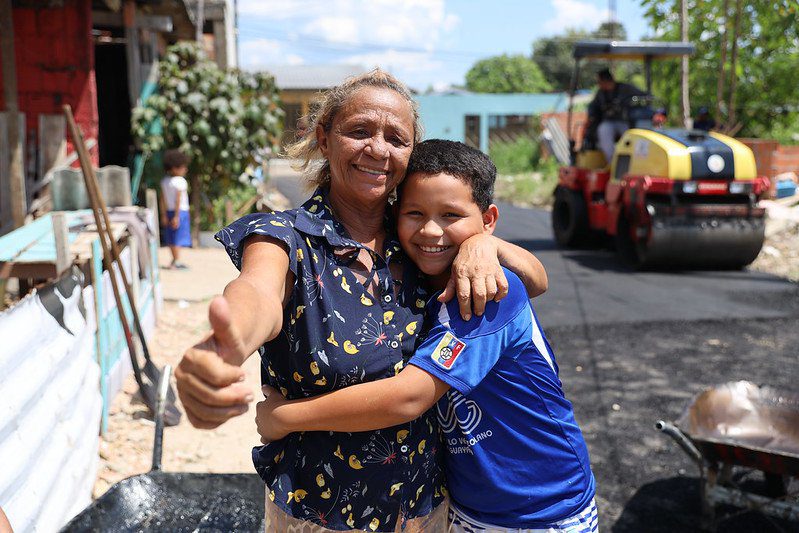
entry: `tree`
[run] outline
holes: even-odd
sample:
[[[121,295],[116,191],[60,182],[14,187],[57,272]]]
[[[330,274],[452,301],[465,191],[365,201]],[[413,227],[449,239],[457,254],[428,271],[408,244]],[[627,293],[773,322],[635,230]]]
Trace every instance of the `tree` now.
[[[566,30],[566,34],[558,36],[539,38],[533,44],[532,60],[536,63],[546,79],[552,84],[555,91],[568,91],[570,86],[574,68],[573,43],[579,40],[588,39],[592,36],[587,32],[580,30]],[[592,72],[582,69],[578,87],[589,87],[593,82],[594,76]]]
[[[510,55],[505,54],[480,60],[473,65],[466,75],[466,86],[468,90],[481,93],[535,93],[551,91],[552,87],[534,62],[523,55]]]
[[[600,24],[600,26],[592,33],[592,37],[596,39],[601,39],[621,41],[625,41],[627,38],[627,34],[626,30],[622,24],[616,21],[607,21]]]
[[[191,157],[189,176],[194,238],[199,230],[201,210],[211,213],[211,200],[225,194],[229,189],[241,186],[238,178],[250,164],[254,163],[264,150],[276,151],[282,129],[281,120],[283,113],[279,107],[277,89],[271,76],[264,73],[250,73],[234,70],[223,71],[205,57],[196,43],[180,42],[170,47],[159,64],[159,78],[157,94],[150,97],[144,105],[134,110],[132,120],[133,137],[138,147],[148,156],[167,148],[179,148]],[[161,128],[152,128],[154,122],[160,122]],[[216,225],[222,221],[211,221]]]
[[[568,91],[571,85],[575,62],[573,55],[573,45],[575,41],[596,39],[607,40],[626,40],[627,32],[621,23],[608,21],[603,23],[593,32],[588,32],[581,30],[568,29],[565,34],[537,39],[533,44],[532,60],[538,65],[544,76],[552,85],[555,91]],[[619,80],[630,82],[638,82],[643,72],[642,67],[639,63],[627,61],[614,61],[613,68]],[[577,88],[592,88],[595,84],[595,73],[602,68],[611,68],[611,62],[603,60],[592,60],[588,68],[581,68]]]
[[[692,58],[689,83],[693,105],[717,108],[724,128],[740,128],[739,136],[770,136],[773,131],[785,132],[786,127],[797,130],[796,116],[799,111],[799,86],[795,79],[796,66],[799,62],[799,26],[795,23],[799,15],[799,4],[794,0],[775,0],[748,3],[726,0],[687,0],[690,13],[689,38],[698,49]],[[644,0],[645,15],[659,40],[679,40],[679,1]],[[671,111],[676,111],[679,100],[679,85],[672,82],[679,77],[679,63],[672,61],[655,62],[653,69],[655,93],[662,99],[670,103]]]

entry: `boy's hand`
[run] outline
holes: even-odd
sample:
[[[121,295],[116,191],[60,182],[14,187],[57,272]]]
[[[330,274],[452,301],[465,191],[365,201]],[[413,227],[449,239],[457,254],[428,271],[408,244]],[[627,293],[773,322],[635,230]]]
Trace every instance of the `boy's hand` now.
[[[248,412],[248,405],[254,398],[248,386],[244,384],[245,375],[239,364],[250,354],[242,354],[243,346],[239,335],[231,321],[230,311],[226,299],[220,296],[214,299],[209,306],[209,321],[213,330],[200,342],[186,351],[175,371],[178,393],[189,420],[196,427],[202,429],[214,429],[232,417]]]
[[[175,230],[178,229],[180,222],[179,216],[175,215],[171,220],[170,223],[170,227]]]
[[[281,439],[290,433],[284,426],[283,428],[279,417],[275,415],[275,409],[285,404],[287,400],[283,396],[280,392],[265,384],[262,389],[265,399],[256,405],[256,423],[258,432],[261,437],[261,443],[266,444]]]
[[[169,220],[165,214],[164,214],[160,216],[161,222],[161,226],[165,227],[168,225],[169,221]]]
[[[487,302],[491,300],[498,301],[508,295],[508,283],[498,258],[498,250],[493,237],[485,234],[476,234],[464,241],[452,265],[452,275],[448,284],[443,293],[439,296],[438,301],[446,302],[457,296],[461,315],[464,320],[470,320],[473,306],[476,316],[482,316]]]

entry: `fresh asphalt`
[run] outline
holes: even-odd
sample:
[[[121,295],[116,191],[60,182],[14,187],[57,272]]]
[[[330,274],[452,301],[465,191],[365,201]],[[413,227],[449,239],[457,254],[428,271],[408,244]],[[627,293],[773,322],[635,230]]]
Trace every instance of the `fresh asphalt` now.
[[[774,276],[750,271],[637,272],[619,262],[611,249],[602,246],[579,250],[560,250],[553,241],[548,211],[501,204],[496,235],[531,250],[543,263],[549,275],[549,291],[532,301],[557,357],[564,387],[588,442],[596,479],[601,529],[623,532],[649,532],[698,531],[701,513],[697,469],[676,444],[653,429],[656,420],[675,420],[696,394],[708,386],[729,381],[745,380],[799,392],[799,285]],[[770,519],[753,512],[739,514],[735,508],[721,507],[718,528],[724,531],[799,531],[799,524]],[[279,168],[270,179],[296,206],[308,196],[293,172]],[[755,489],[762,480],[755,473],[738,480]]]

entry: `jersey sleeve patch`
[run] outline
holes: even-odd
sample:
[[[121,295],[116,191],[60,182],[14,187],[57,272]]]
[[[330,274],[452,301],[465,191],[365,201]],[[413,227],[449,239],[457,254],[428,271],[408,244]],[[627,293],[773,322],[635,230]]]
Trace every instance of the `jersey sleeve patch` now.
[[[448,370],[453,367],[460,354],[467,345],[450,332],[446,332],[434,349],[431,355],[432,360],[441,367]]]

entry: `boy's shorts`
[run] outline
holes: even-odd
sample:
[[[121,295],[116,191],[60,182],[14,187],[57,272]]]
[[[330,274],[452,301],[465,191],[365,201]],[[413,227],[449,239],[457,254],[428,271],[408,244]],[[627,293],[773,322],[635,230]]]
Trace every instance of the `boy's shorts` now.
[[[177,229],[171,228],[171,220],[174,215],[174,211],[167,211],[167,224],[164,230],[164,240],[165,244],[173,246],[188,247],[192,247],[189,211],[180,210],[178,215],[179,217],[179,225]]]
[[[550,527],[529,529],[509,528],[502,526],[495,526],[477,521],[469,517],[452,505],[449,508],[449,524],[448,533],[572,533],[599,533],[596,501],[592,499],[590,503],[581,511],[575,515],[551,525]]]

